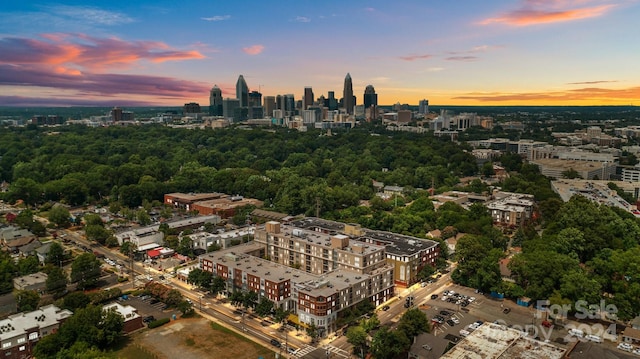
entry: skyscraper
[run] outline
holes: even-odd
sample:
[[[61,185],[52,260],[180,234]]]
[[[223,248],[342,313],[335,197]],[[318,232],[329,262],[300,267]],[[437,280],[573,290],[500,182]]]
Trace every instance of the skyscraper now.
[[[273,112],[276,108],[276,98],[273,96],[265,96],[263,105],[265,117],[270,118],[273,116]]]
[[[239,101],[240,105],[240,107],[248,107],[248,94],[249,92],[247,84],[243,76],[244,75],[240,75],[237,81],[236,86],[236,97]]]
[[[314,102],[314,96],[313,92],[312,87],[305,87],[304,90],[304,94],[303,105],[302,110],[305,110],[312,106]]]
[[[210,90],[210,99],[209,114],[212,116],[223,116],[222,101],[223,101],[221,89],[216,85]]]
[[[344,83],[343,96],[343,106],[348,114],[353,114],[355,103],[355,98],[353,94],[352,80],[349,73],[347,73]]]
[[[378,103],[377,99],[377,95],[373,86],[372,85],[368,85],[365,89],[364,94],[364,105],[365,109],[372,107],[370,106],[376,106],[377,108]]]
[[[257,91],[252,91],[248,94],[249,102],[249,118],[256,119],[263,118],[262,97],[261,93]]]
[[[335,95],[334,91],[329,91],[328,94],[328,98],[327,98],[325,106],[331,111],[339,109],[338,108],[338,102],[336,98],[335,99]]]
[[[423,115],[428,114],[429,110],[429,101],[425,99],[424,99],[420,101],[419,102],[419,109],[418,113]]]

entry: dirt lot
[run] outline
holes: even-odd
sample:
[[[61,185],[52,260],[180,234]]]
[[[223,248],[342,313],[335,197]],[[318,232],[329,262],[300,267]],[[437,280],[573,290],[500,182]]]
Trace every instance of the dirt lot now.
[[[157,359],[171,359],[175,358],[188,359],[214,358],[219,359],[255,359],[259,357],[266,359],[275,359],[275,352],[250,341],[231,331],[224,329],[213,328],[208,320],[200,318],[192,319],[179,319],[161,327],[136,333],[132,338],[135,345],[143,347],[147,351],[153,353]]]

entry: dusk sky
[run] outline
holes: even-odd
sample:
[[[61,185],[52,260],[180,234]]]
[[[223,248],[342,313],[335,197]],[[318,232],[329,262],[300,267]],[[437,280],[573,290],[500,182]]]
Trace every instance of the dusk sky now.
[[[291,93],[301,100],[304,86],[312,86],[316,98],[333,90],[340,99],[345,75],[350,72],[359,105],[366,85],[373,85],[383,106],[399,102],[414,105],[425,98],[433,105],[640,105],[640,0],[477,0],[319,1],[293,0],[229,1],[203,0],[165,1],[7,1],[0,3],[0,106],[179,106],[189,101],[209,106],[209,90],[217,83],[225,97],[235,97],[235,82],[241,73],[251,90],[260,90],[264,96]]]

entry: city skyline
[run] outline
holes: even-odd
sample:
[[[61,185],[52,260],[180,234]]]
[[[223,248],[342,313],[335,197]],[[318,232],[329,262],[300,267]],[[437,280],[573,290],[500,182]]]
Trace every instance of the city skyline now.
[[[250,91],[259,91],[264,96],[291,94],[303,99],[305,87],[311,87],[316,98],[332,92],[342,95],[345,74],[351,74],[356,104],[362,104],[366,85],[375,87],[379,105],[391,105],[398,102],[414,105],[426,98],[433,105],[638,105],[640,94],[640,75],[636,69],[640,56],[634,37],[640,8],[637,0],[530,0],[479,2],[464,0],[451,4],[415,0],[392,3],[377,1],[343,3],[332,0],[320,4],[303,2],[279,3],[269,1],[215,4],[207,1],[165,2],[121,2],[46,3],[29,1],[0,4],[0,106],[175,106],[195,101],[207,107],[211,89],[217,84],[224,98],[235,98],[238,75],[243,75]]]

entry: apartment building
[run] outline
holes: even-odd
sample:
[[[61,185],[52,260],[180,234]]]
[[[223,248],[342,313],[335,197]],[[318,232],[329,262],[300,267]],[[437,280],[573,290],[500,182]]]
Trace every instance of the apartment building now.
[[[38,341],[45,336],[54,333],[60,327],[61,323],[73,314],[70,310],[61,309],[53,305],[48,305],[34,311],[25,313],[18,313],[0,321],[0,357],[10,359],[24,359],[32,357],[32,351]]]
[[[387,264],[394,268],[394,284],[405,288],[416,282],[418,272],[426,265],[435,266],[439,253],[439,242],[389,232],[364,229],[359,224],[348,224],[311,217],[287,223],[269,222],[264,226],[256,228],[255,241],[264,245],[266,253],[271,260],[287,265],[299,263],[302,268],[313,273],[322,273],[334,269],[347,269],[365,273],[379,266],[379,258],[385,258]],[[384,248],[383,252],[375,248]]]
[[[274,302],[277,307],[288,310],[297,315],[299,321],[307,325],[316,325],[321,336],[337,330],[336,321],[341,311],[366,300],[371,300],[376,306],[386,301],[394,295],[393,284],[393,271],[391,267],[384,265],[366,274],[340,268],[324,274],[313,274],[258,257],[264,250],[263,244],[254,242],[224,250],[208,253],[199,257],[201,268],[225,279],[228,291],[237,290],[251,291]]]
[[[506,226],[518,227],[521,226],[531,219],[533,215],[535,202],[532,195],[517,193],[503,192],[499,192],[495,195],[497,199],[494,201],[486,203],[486,207],[490,212],[494,223]]]

